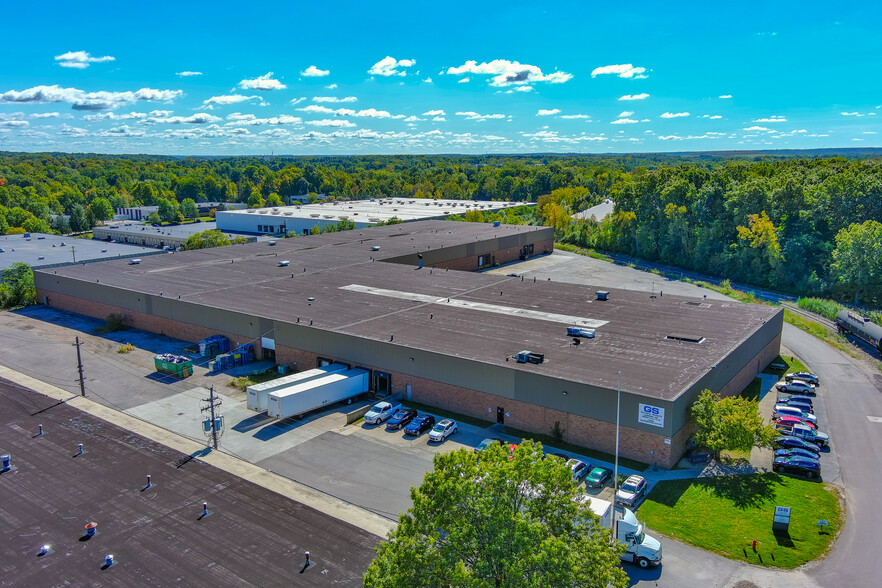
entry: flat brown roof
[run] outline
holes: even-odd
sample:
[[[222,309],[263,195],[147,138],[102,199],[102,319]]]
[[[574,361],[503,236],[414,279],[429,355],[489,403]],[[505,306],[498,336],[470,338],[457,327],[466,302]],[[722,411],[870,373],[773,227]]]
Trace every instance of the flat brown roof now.
[[[278,241],[274,247],[259,243],[147,258],[134,267],[123,262],[107,262],[57,269],[58,275],[170,298],[284,322],[299,324],[387,343],[393,333],[395,345],[523,370],[602,387],[615,387],[619,369],[631,374],[628,392],[672,400],[780,310],[771,307],[671,296],[653,297],[645,293],[540,280],[429,268],[380,261],[421,251],[460,247],[486,239],[503,239],[518,234],[548,235],[544,228],[435,221],[425,221]],[[565,330],[570,323],[596,328],[596,337],[575,346]],[[505,359],[524,349],[546,354],[543,365],[521,365]],[[667,337],[677,332],[704,338],[698,344]],[[609,300],[596,301],[595,290],[609,290]],[[279,267],[278,261],[290,261],[287,267]]]
[[[3,583],[24,586],[170,586],[289,586],[293,584],[360,586],[380,538],[225,472],[5,380],[0,380],[0,452],[11,454],[16,471],[0,474],[0,539],[3,545]],[[85,524],[97,521],[97,535],[84,541]],[[300,574],[308,550],[316,566]],[[114,554],[115,566],[101,570],[106,554]],[[199,521],[202,501],[207,501],[211,515]],[[43,544],[51,546],[51,553],[37,557]],[[74,457],[78,443],[83,443],[86,453]],[[37,424],[43,424],[44,435],[36,438]],[[154,487],[143,491],[149,473]]]

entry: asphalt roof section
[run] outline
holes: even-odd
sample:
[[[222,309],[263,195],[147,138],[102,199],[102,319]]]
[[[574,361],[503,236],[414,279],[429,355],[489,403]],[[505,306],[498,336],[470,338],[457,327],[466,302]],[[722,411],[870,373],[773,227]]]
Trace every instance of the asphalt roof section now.
[[[138,267],[115,262],[56,270],[59,274],[141,292],[157,294],[193,303],[291,323],[353,335],[403,349],[423,350],[608,388],[615,387],[620,369],[633,375],[623,385],[623,391],[672,401],[779,310],[771,307],[673,296],[652,297],[647,293],[554,282],[528,275],[522,278],[371,261],[446,246],[454,246],[490,236],[500,237],[536,228],[441,221],[420,222],[283,240],[274,247],[259,243],[145,259]],[[570,323],[597,327],[597,336],[575,347],[565,332]],[[520,365],[506,359],[525,349],[545,354],[545,363]],[[705,338],[699,343],[689,343],[667,337],[678,333]],[[609,290],[609,301],[595,300],[595,290]],[[279,260],[291,261],[287,267],[278,267]],[[370,245],[382,246],[380,251],[370,251]]]
[[[57,265],[78,263],[117,258],[128,258],[157,253],[155,248],[103,242],[41,233],[30,233],[28,238],[21,234],[0,236],[0,271],[10,268],[16,262],[26,263],[33,268],[49,267]]]
[[[0,379],[0,453],[10,453],[15,471],[0,473],[0,571],[0,583],[21,586],[102,586],[289,586],[293,584],[359,586],[379,542],[377,537],[235,476],[12,383]],[[85,524],[97,521],[97,535],[85,541]],[[300,574],[307,550],[316,565]],[[106,554],[113,554],[115,565],[102,570]],[[207,502],[211,515],[200,520],[203,500]],[[38,556],[42,544],[51,546],[49,554]],[[38,424],[43,424],[44,435],[35,437]],[[77,455],[77,443],[84,444],[85,454]],[[154,487],[145,490],[147,473]]]

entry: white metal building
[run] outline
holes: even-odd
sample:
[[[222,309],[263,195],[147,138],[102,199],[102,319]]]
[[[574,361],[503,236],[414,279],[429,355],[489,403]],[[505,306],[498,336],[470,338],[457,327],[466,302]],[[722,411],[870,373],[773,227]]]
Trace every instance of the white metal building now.
[[[365,228],[397,217],[404,222],[433,219],[443,219],[451,215],[460,215],[470,210],[497,212],[508,208],[534,204],[521,202],[391,198],[348,201],[336,201],[312,204],[228,211],[217,211],[216,218],[218,229],[225,231],[265,234],[278,234],[282,233],[307,234],[316,226],[321,229],[328,225],[333,225],[344,219],[354,222],[357,228]]]

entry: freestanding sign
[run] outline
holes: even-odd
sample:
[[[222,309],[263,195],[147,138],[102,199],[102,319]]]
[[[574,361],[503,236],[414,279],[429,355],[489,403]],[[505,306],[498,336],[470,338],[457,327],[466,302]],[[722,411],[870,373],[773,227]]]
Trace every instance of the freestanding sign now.
[[[639,405],[638,422],[657,427],[664,427],[665,419],[665,409],[641,403]]]

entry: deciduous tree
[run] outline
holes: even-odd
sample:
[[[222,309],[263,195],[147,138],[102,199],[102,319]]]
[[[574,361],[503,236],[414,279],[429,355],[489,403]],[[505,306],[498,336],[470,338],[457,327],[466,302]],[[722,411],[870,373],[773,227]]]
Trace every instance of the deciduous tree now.
[[[882,223],[871,219],[861,224],[853,224],[839,231],[835,238],[836,247],[832,254],[833,261],[831,271],[840,284],[854,292],[854,305],[859,303],[862,291],[877,300],[882,300]]]
[[[400,517],[398,525],[380,547],[364,578],[364,586],[372,587],[456,586],[461,587],[623,587],[627,585],[627,577],[619,564],[620,547],[591,511],[563,461],[551,456],[543,458],[541,445],[527,440],[517,448],[511,460],[507,450],[494,443],[477,457],[465,448],[435,455],[433,471],[427,473],[420,487],[411,489],[412,507]]]
[[[709,390],[704,390],[692,407],[691,412],[697,428],[694,437],[695,443],[712,451],[718,460],[722,451],[734,450],[748,452],[754,447],[769,447],[777,434],[771,425],[765,424],[758,411],[758,403],[754,400],[750,400],[737,396],[723,398]]]

